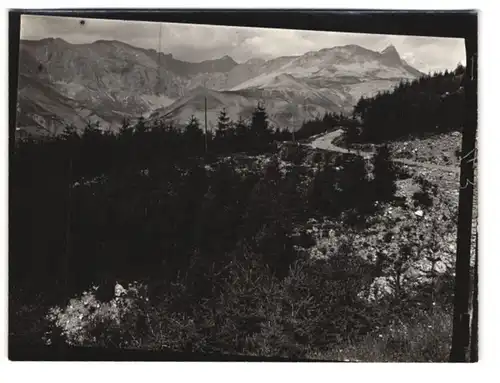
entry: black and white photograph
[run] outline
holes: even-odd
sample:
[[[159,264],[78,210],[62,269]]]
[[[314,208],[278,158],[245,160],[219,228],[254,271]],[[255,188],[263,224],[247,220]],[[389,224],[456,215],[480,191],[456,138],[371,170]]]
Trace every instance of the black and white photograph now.
[[[389,29],[387,34],[310,29],[300,23],[294,29],[178,21],[174,22],[91,17],[21,14],[14,96],[15,112],[10,133],[9,168],[8,342],[10,360],[112,359],[364,362],[478,362],[477,159],[477,40],[425,32],[420,35]]]

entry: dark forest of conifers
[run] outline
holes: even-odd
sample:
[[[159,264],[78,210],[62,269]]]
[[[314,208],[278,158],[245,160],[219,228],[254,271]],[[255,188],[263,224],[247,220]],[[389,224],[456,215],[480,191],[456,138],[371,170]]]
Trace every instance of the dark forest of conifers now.
[[[167,121],[124,123],[119,132],[106,132],[91,124],[82,133],[68,127],[59,136],[18,140],[10,154],[10,214],[9,281],[11,296],[15,296],[11,335],[15,341],[22,338],[25,321],[16,319],[21,304],[37,304],[42,312],[55,305],[63,305],[97,285],[96,299],[103,302],[113,299],[115,285],[136,282],[147,288],[119,329],[102,322],[92,324],[92,333],[81,338],[81,344],[111,347],[164,348],[181,351],[221,352],[266,355],[305,356],[357,341],[400,320],[426,317],[429,308],[424,289],[418,298],[406,299],[404,295],[373,305],[357,298],[377,274],[379,267],[354,256],[355,250],[347,240],[339,246],[334,257],[313,262],[304,250],[315,243],[306,225],[312,220],[328,219],[355,232],[369,216],[376,216],[380,203],[394,201],[394,183],[400,171],[390,161],[390,153],[382,146],[373,162],[375,177],[370,177],[364,160],[355,156],[317,152],[309,163],[306,150],[293,144],[284,157],[281,142],[292,140],[292,133],[269,127],[265,107],[258,105],[250,121],[230,121],[222,110],[216,131],[206,137],[199,122],[193,118],[182,131]],[[299,141],[342,126],[346,131],[346,138],[350,143],[383,142],[417,136],[461,130],[464,97],[459,90],[463,67],[452,72],[438,73],[400,84],[392,91],[359,100],[351,116],[332,114],[304,123],[294,138]],[[444,309],[450,305],[449,285],[442,284],[441,304]],[[416,357],[437,358],[431,346]],[[48,331],[42,323],[39,332]]]

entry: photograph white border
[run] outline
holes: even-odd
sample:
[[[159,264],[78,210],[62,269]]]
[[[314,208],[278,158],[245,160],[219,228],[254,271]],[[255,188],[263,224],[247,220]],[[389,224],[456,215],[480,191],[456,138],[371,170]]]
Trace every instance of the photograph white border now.
[[[498,260],[500,256],[498,235],[499,179],[498,145],[500,138],[498,124],[499,108],[492,103],[498,100],[500,61],[498,54],[498,9],[495,1],[455,1],[445,3],[427,0],[413,1],[389,0],[367,1],[313,1],[303,2],[281,1],[253,1],[245,7],[238,7],[235,2],[213,0],[209,5],[199,1],[148,1],[144,2],[88,0],[77,5],[62,1],[47,0],[43,1],[7,1],[9,8],[60,8],[122,8],[232,8],[259,8],[400,9],[479,9],[479,40],[479,124],[480,203],[479,207],[480,227],[480,325],[479,364],[396,364],[304,363],[168,363],[106,362],[98,363],[10,362],[7,358],[7,290],[8,218],[8,121],[4,120],[2,145],[5,153],[0,167],[4,181],[1,185],[3,206],[1,240],[2,252],[5,256],[4,267],[0,269],[0,298],[4,309],[0,311],[1,375],[4,382],[20,382],[29,381],[44,382],[69,381],[73,382],[104,381],[130,382],[167,380],[196,381],[280,382],[321,380],[326,381],[364,380],[370,382],[395,380],[400,381],[493,381],[497,367],[496,359],[499,354],[495,341],[500,340],[498,330],[499,319],[498,314]],[[7,103],[8,97],[8,14],[4,12],[3,31],[6,35],[0,41],[5,52],[2,73],[5,77],[5,100],[1,105],[5,112],[1,115],[8,117]]]

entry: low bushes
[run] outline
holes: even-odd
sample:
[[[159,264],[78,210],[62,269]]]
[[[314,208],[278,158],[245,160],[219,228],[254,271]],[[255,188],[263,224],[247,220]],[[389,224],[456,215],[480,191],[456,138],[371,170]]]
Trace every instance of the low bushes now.
[[[388,298],[374,303],[360,298],[369,288],[375,276],[373,266],[353,254],[349,243],[344,243],[330,258],[321,260],[299,260],[293,263],[284,277],[277,276],[259,254],[242,249],[228,257],[228,263],[217,272],[207,273],[204,295],[201,299],[195,284],[204,282],[195,276],[201,270],[193,263],[188,273],[153,294],[144,285],[135,283],[122,290],[119,285],[113,298],[106,303],[95,298],[96,287],[69,301],[66,306],[51,308],[46,318],[48,329],[45,338],[49,344],[62,340],[73,345],[131,348],[164,349],[182,352],[222,353],[297,358],[321,356],[331,358],[400,361],[441,361],[446,350],[449,325],[446,312],[436,313],[420,306],[419,301],[393,304]],[[443,306],[439,302],[436,310]]]

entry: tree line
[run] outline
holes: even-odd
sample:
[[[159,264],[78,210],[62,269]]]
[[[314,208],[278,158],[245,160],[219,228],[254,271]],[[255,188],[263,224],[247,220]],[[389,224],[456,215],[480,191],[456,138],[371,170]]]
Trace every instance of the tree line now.
[[[305,122],[295,135],[298,139],[304,139],[330,130],[336,127],[346,128],[346,143],[378,143],[405,138],[456,131],[461,131],[464,119],[465,97],[462,86],[462,81],[465,69],[460,63],[455,70],[427,74],[412,81],[402,80],[394,89],[380,92],[372,97],[361,97],[350,114],[325,113],[325,115]]]
[[[353,113],[353,117],[362,121],[362,130],[351,134],[353,140],[368,142],[380,142],[412,136],[419,136],[461,130],[464,118],[465,96],[463,90],[460,88],[464,72],[464,67],[460,65],[453,72],[445,71],[423,76],[412,81],[402,81],[391,91],[381,92],[371,98],[361,98],[355,107]]]

